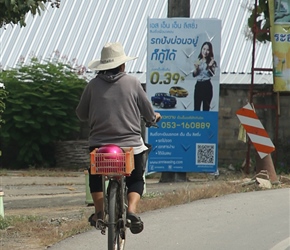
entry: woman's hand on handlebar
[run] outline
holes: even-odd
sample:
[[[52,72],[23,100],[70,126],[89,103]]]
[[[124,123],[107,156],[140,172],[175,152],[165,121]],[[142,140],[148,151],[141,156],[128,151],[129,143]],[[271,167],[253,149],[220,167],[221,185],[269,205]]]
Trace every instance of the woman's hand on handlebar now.
[[[163,117],[159,114],[161,113],[155,112],[155,120],[153,121],[147,121],[144,119],[143,119],[145,122],[145,126],[148,127],[154,127],[158,128],[157,122],[159,122],[162,118]]]
[[[159,114],[161,113],[155,112],[155,118],[156,116],[155,120],[155,123],[159,122],[162,118],[163,117]]]

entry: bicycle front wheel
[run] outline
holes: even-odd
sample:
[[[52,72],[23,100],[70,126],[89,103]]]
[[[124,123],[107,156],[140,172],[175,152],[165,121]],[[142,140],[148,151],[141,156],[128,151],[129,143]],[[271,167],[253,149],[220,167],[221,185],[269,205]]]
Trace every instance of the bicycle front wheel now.
[[[110,186],[109,191],[109,202],[108,212],[109,216],[108,223],[108,250],[122,250],[124,249],[125,241],[125,235],[123,229],[124,225],[123,224],[122,216],[122,212],[120,208],[120,198],[119,185],[117,182],[113,181]]]

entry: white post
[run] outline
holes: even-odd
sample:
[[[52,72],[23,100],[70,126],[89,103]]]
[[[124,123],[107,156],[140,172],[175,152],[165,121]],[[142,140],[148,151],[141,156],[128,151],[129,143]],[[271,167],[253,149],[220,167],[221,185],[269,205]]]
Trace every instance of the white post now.
[[[3,199],[4,193],[1,189],[0,191],[0,217],[1,215],[4,219],[4,206]]]
[[[146,194],[146,177],[145,172],[143,176],[144,182],[144,186],[143,195]]]

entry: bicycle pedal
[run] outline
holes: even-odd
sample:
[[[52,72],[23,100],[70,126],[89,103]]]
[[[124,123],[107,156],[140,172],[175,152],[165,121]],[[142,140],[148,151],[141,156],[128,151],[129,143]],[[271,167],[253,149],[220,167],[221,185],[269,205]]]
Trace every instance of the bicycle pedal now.
[[[101,227],[106,227],[106,223],[101,219],[98,219],[97,221],[97,225]]]
[[[129,228],[130,228],[131,224],[131,220],[130,219],[126,219],[126,225],[125,226]]]
[[[101,229],[101,234],[104,235],[106,234],[106,226],[105,222],[101,219],[98,219],[97,222],[97,227],[100,231]]]

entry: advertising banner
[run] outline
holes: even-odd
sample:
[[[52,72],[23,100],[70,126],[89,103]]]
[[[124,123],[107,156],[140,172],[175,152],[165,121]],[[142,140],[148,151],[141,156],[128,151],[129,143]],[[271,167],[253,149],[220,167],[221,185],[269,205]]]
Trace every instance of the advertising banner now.
[[[219,97],[220,69],[221,25],[221,20],[215,19],[167,18],[169,19],[148,19],[148,35],[146,89],[148,96],[155,108],[163,117],[159,124],[159,128],[148,128],[147,138],[152,147],[148,162],[148,172],[217,172],[218,155],[218,119]]]
[[[276,92],[281,92],[290,91],[290,0],[269,0],[270,26],[270,31],[272,44],[273,58],[274,90]]]

